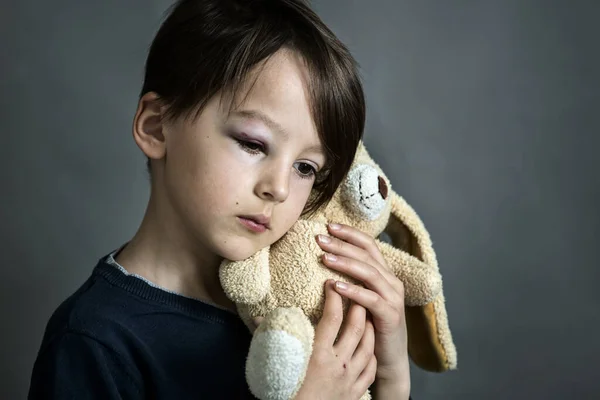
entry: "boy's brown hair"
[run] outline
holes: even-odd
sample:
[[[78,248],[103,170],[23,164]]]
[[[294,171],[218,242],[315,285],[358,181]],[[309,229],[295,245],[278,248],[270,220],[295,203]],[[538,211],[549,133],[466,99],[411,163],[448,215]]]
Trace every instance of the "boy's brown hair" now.
[[[319,173],[313,188],[316,195],[312,196],[303,213],[311,213],[328,202],[349,170],[364,129],[366,108],[364,94],[355,59],[304,0],[179,0],[173,5],[152,42],[146,62],[144,82],[140,97],[149,92],[157,92],[167,109],[166,119],[196,118],[211,97],[217,94],[236,93],[250,70],[282,48],[294,50],[305,61],[309,74],[309,92],[314,121],[325,152],[327,163]]]

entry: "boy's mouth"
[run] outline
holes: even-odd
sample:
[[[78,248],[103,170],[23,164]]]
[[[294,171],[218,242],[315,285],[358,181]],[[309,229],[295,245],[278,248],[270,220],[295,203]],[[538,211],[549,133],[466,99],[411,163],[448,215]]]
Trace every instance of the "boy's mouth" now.
[[[246,215],[238,216],[238,218],[242,224],[254,231],[259,232],[263,232],[268,229],[270,229],[270,217],[261,214],[259,215]]]

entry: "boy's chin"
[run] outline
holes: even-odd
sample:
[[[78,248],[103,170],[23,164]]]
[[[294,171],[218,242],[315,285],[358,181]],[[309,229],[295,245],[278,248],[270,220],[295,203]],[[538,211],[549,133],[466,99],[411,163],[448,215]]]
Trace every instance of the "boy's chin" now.
[[[254,255],[262,249],[271,245],[282,236],[270,235],[265,234],[261,236],[251,236],[233,235],[229,234],[225,237],[222,237],[218,240],[213,242],[217,254],[226,259],[232,261],[242,261],[247,259]]]
[[[232,243],[231,245],[227,245],[226,248],[221,248],[221,256],[226,259],[232,261],[242,261],[250,257],[260,250],[260,248],[257,248],[255,244],[247,243],[243,243],[236,244]]]

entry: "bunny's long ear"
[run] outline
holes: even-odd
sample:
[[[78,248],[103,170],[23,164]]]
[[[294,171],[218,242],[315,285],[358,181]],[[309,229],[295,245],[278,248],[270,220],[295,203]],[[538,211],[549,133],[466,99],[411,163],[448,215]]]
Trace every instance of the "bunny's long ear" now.
[[[414,210],[403,198],[393,191],[389,194],[392,196],[391,203],[391,215],[387,226],[385,230],[389,236],[394,246],[406,252],[427,264],[434,269],[439,270],[436,255],[433,248],[431,238],[422,221]]]
[[[432,301],[424,305],[410,306],[405,307],[408,335],[408,345],[409,355],[417,365],[425,370],[436,372],[441,372],[456,368],[457,362],[457,354],[448,322],[444,296],[441,286],[441,278],[436,257],[429,234],[420,218],[411,206],[401,197],[396,193],[392,191],[390,195],[393,196],[391,215],[385,231],[391,239],[393,246],[420,260],[434,270],[440,281],[438,293],[434,296]],[[413,279],[410,284],[417,287],[420,285],[427,286],[427,282],[419,282],[423,274],[415,269],[415,273],[411,275],[411,270],[405,271],[407,281]]]

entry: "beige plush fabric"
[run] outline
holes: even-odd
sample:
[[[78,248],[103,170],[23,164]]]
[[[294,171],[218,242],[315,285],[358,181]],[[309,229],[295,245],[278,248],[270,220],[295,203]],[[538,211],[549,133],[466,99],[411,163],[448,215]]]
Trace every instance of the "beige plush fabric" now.
[[[405,285],[405,298],[410,358],[424,370],[440,372],[456,368],[457,356],[448,322],[440,272],[429,234],[413,208],[392,189],[388,179],[361,142],[351,170],[330,203],[322,210],[309,219],[299,220],[282,239],[245,260],[236,262],[224,261],[220,269],[221,284],[229,298],[236,303],[241,318],[250,328],[252,317],[266,317],[254,334],[246,367],[246,376],[251,390],[256,397],[264,400],[293,398],[302,383],[311,352],[315,326],[322,314],[324,299],[324,283],[328,278],[360,284],[324,266],[320,260],[323,252],[315,240],[316,234],[327,234],[326,223],[333,222],[351,225],[377,238],[385,231],[391,239],[391,245],[376,238],[377,244],[389,267]],[[362,400],[372,398],[367,391]],[[349,306],[345,300],[344,311]]]

